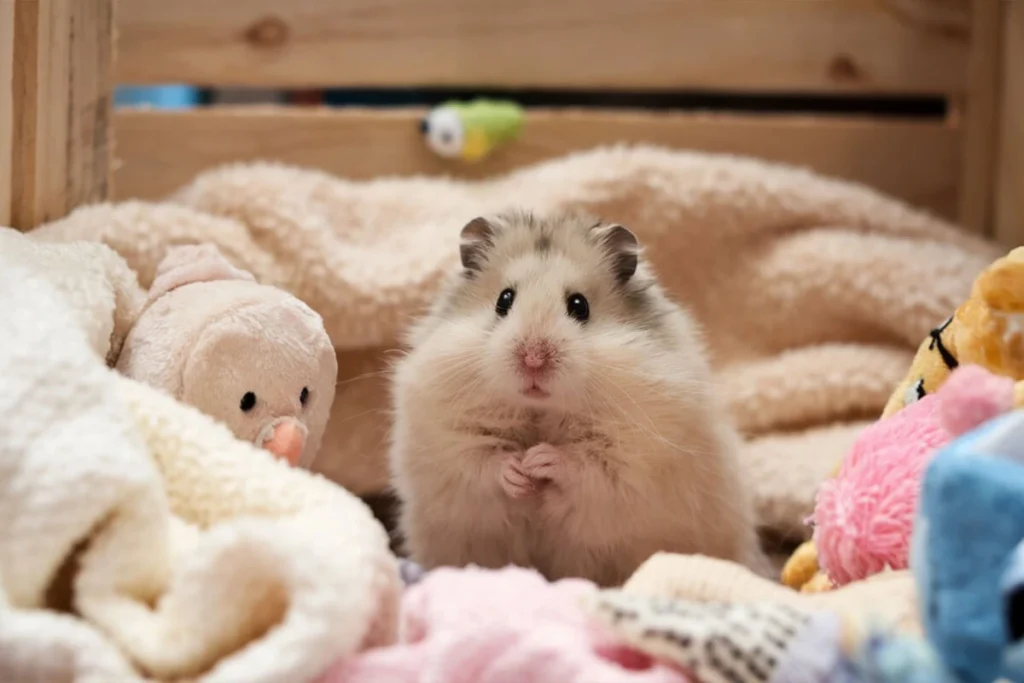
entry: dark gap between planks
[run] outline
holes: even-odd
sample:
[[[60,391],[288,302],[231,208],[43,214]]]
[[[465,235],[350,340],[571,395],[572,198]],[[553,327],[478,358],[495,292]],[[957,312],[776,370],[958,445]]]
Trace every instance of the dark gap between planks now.
[[[504,89],[484,88],[335,89],[291,91],[245,88],[201,89],[200,105],[264,103],[288,103],[298,105],[325,105],[335,107],[430,107],[450,99],[465,100],[481,97],[513,100],[526,107],[604,109],[690,112],[713,111],[717,113],[756,114],[797,114],[821,116],[845,116],[926,119],[946,119],[951,106],[942,96],[777,93],[689,91],[685,92],[645,92],[641,91]]]

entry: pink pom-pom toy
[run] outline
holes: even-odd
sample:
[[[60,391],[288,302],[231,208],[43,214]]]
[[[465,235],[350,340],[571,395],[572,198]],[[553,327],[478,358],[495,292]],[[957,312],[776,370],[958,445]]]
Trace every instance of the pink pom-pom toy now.
[[[905,569],[908,564],[909,546],[921,481],[925,467],[933,454],[955,437],[1012,408],[1014,403],[1014,381],[994,374],[978,366],[964,366],[955,370],[935,394],[929,395],[865,429],[859,436],[842,464],[837,476],[823,484],[818,493],[813,517],[815,526],[814,537],[820,567],[837,587],[889,569]]]

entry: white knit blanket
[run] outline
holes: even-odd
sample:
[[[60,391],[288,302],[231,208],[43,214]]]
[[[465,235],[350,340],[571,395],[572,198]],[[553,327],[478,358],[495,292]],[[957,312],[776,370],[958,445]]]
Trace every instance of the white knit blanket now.
[[[105,358],[117,344],[140,294],[132,272],[112,251],[96,244],[37,244],[8,229],[0,228],[0,682],[127,683],[152,679],[234,683],[301,683],[315,678],[330,662],[360,649],[394,640],[400,584],[385,532],[362,502],[324,479],[285,466],[197,412],[148,387],[123,378],[107,368]]]

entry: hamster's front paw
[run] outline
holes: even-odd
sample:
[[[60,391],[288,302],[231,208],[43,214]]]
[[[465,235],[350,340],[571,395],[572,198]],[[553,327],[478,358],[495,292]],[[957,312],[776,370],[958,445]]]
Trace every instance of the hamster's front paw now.
[[[533,480],[559,481],[563,478],[566,464],[564,453],[558,447],[545,443],[541,443],[527,450],[520,466],[523,472]]]
[[[515,499],[525,498],[534,495],[537,489],[534,481],[523,471],[522,453],[506,453],[503,458],[499,472],[499,482],[502,488],[509,497]]]

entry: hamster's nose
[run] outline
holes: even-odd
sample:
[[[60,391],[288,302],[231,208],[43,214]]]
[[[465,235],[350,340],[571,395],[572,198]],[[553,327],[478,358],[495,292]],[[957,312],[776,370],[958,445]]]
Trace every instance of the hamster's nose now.
[[[555,356],[554,344],[547,340],[532,340],[519,345],[517,351],[520,367],[526,374],[542,374],[550,368]]]
[[[264,429],[259,438],[258,444],[279,458],[283,459],[293,466],[297,466],[304,452],[306,437],[306,431],[303,425],[292,418],[283,418],[271,424],[269,429]]]
[[[422,118],[419,123],[419,129],[420,133],[424,136],[428,134],[430,128],[429,124],[429,120],[426,118]]]

